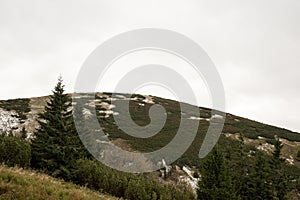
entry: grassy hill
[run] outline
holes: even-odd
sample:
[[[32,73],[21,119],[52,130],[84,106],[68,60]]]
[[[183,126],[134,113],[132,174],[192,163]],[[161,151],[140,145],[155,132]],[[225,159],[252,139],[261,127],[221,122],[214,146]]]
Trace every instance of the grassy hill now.
[[[199,123],[198,131],[195,139],[192,144],[188,149],[174,164],[180,167],[185,166],[193,167],[195,169],[200,169],[203,162],[198,156],[199,151],[210,122],[212,116],[210,108],[196,107],[200,112],[200,118],[195,118],[191,112],[181,113],[179,102],[153,96],[149,96],[124,94],[117,94],[113,99],[110,93],[98,93],[94,96],[85,92],[84,94],[76,94],[76,100],[78,104],[82,100],[89,102],[84,105],[83,113],[87,119],[95,108],[99,123],[114,143],[124,149],[142,152],[149,152],[160,149],[170,142],[177,132],[181,118],[184,118],[191,125]],[[274,148],[275,136],[283,143],[282,156],[285,160],[284,170],[287,175],[293,177],[294,182],[300,182],[300,134],[295,132],[261,123],[248,119],[226,113],[224,128],[218,142],[220,148],[224,153],[226,159],[233,174],[238,170],[240,159],[240,136],[243,135],[245,144],[243,152],[247,157],[247,165],[252,165],[256,156],[256,152],[263,151],[270,158]],[[0,101],[0,119],[0,131],[19,134],[24,128],[31,137],[37,125],[36,121],[38,114],[42,112],[49,96],[35,98]],[[166,115],[167,119],[164,127],[159,133],[149,138],[136,138],[128,135],[117,126],[114,120],[114,114],[122,115],[122,113],[116,113],[115,105],[117,101],[122,104],[124,99],[130,99],[130,110],[131,116],[135,123],[141,126],[146,125],[150,123],[149,112],[150,107],[154,104],[162,105],[166,110]],[[166,180],[160,180],[163,182],[177,182],[173,176]],[[291,187],[300,190],[300,184],[296,185]],[[95,130],[100,128],[91,126],[88,128]],[[195,106],[186,104],[190,108],[195,108]],[[152,176],[159,176],[156,172]]]
[[[96,108],[96,112],[99,122],[108,134],[111,140],[117,140],[116,144],[134,151],[146,152],[150,152],[161,148],[168,144],[175,135],[179,126],[180,118],[188,119],[190,124],[199,123],[198,133],[193,143],[187,151],[177,162],[179,164],[188,164],[192,166],[199,165],[198,153],[209,125],[211,116],[211,110],[207,108],[199,107],[200,113],[200,119],[193,119],[192,113],[181,113],[179,102],[174,101],[153,96],[148,96],[124,94],[117,94],[115,98],[111,98],[112,93],[97,93],[94,97],[90,94],[86,93],[84,94],[77,94],[77,100],[89,99],[89,104],[84,105],[86,116],[91,111]],[[219,142],[228,152],[234,152],[238,142],[239,135],[243,135],[249,150],[255,150],[259,149],[268,153],[274,148],[275,135],[285,144],[282,151],[284,159],[287,159],[287,164],[300,168],[300,134],[295,132],[261,123],[227,113],[223,130]],[[24,127],[30,136],[38,125],[36,121],[38,114],[42,112],[47,100],[49,96],[35,98],[0,101],[0,131],[3,132],[13,132],[17,134],[21,132]],[[150,121],[148,110],[154,104],[162,105],[166,109],[167,115],[167,120],[162,130],[157,134],[149,138],[135,138],[126,134],[115,124],[114,117],[114,105],[116,101],[121,102],[125,99],[130,99],[130,111],[132,119],[139,125],[147,125]],[[12,124],[6,123],[1,123],[4,117],[6,121],[15,122]],[[195,106],[186,104],[188,107],[195,108]],[[95,129],[100,127],[90,127],[88,128]],[[229,148],[225,147],[229,144]]]
[[[0,200],[46,200],[44,199],[55,200],[61,199],[68,200],[113,200],[117,199],[117,198],[87,189],[87,188],[77,186],[73,184],[64,182],[60,180],[55,179],[46,175],[37,173],[35,171],[25,170],[18,168],[9,168],[4,166],[0,166]]]

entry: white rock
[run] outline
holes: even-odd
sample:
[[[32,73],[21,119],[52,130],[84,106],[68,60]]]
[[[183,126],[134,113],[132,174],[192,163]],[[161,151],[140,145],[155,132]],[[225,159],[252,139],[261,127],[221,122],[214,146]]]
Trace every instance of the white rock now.
[[[142,101],[149,104],[154,104],[153,98],[150,96],[145,96],[145,99]]]
[[[197,120],[203,120],[203,118],[199,117],[192,116],[188,119]]]
[[[16,111],[7,111],[1,108],[0,109],[0,131],[4,133],[8,133],[14,129],[20,129],[20,120],[15,116],[19,116],[18,115]]]
[[[223,119],[223,116],[216,114],[215,114],[210,118],[215,119]]]
[[[92,114],[90,110],[86,108],[83,108],[82,112],[85,118],[89,118]]]
[[[122,99],[126,99],[126,97],[122,95],[115,95],[116,98]]]
[[[290,165],[294,165],[294,160],[293,156],[290,155],[288,159],[287,157],[286,160]]]

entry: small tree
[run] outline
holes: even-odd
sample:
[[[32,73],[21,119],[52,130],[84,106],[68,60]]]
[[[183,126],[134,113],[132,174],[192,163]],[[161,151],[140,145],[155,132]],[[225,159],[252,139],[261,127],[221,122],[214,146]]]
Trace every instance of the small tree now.
[[[198,172],[196,170],[193,174],[193,177],[196,178],[200,178],[200,176]]]
[[[231,171],[232,171],[234,176],[233,177],[236,193],[238,194],[241,199],[248,198],[248,196],[251,196],[248,183],[249,183],[249,177],[250,169],[252,168],[250,162],[248,155],[248,153],[245,147],[245,143],[243,134],[240,134],[239,139],[239,147],[237,151],[237,157],[235,162],[232,162],[236,165],[233,165]]]
[[[201,179],[198,183],[198,190],[197,188],[198,199],[212,199],[210,200],[221,199],[227,200],[237,199],[232,182],[231,178],[228,173],[228,171],[223,155],[218,146],[216,146],[203,164],[201,175]]]
[[[283,170],[283,166],[285,159],[281,158],[281,153],[283,146],[282,142],[277,138],[274,145],[275,147],[275,151],[274,149],[272,160],[272,169],[273,174],[272,178],[273,184],[275,188],[275,194],[278,199],[284,199],[288,191],[288,178],[285,174]]]
[[[25,127],[23,127],[21,133],[21,138],[25,140],[27,139],[27,133],[25,129]]]
[[[267,160],[266,156],[263,152],[259,151],[257,153],[255,162],[253,167],[254,169],[254,173],[250,175],[248,186],[249,184],[249,195],[254,199],[274,199],[274,190],[271,178],[271,170],[268,162],[266,162]]]
[[[275,138],[275,141],[274,145],[275,149],[273,153],[273,160],[274,164],[279,165],[280,165],[280,163],[284,162],[284,159],[280,158],[281,151],[283,147],[283,145],[281,141],[277,138],[276,140]]]

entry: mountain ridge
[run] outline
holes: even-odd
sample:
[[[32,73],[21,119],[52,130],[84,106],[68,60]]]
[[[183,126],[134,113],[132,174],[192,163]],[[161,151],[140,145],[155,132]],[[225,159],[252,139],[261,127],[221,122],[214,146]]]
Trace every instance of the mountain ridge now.
[[[154,104],[159,104],[166,108],[168,118],[169,116],[173,125],[178,123],[178,118],[183,117],[188,118],[192,121],[197,122],[202,126],[202,135],[205,134],[204,128],[210,123],[211,113],[211,108],[200,107],[185,103],[184,104],[194,108],[200,109],[200,119],[194,118],[187,113],[180,113],[178,102],[170,99],[166,99],[154,96],[134,94],[114,93],[114,98],[111,97],[112,93],[74,93],[69,95],[74,97],[73,101],[75,102],[77,98],[91,98],[95,100],[88,105],[84,105],[85,113],[83,114],[89,115],[91,108],[101,109],[98,114],[99,121],[102,127],[108,126],[111,130],[115,130],[118,128],[113,124],[114,106],[114,101],[118,101],[124,99],[130,99],[131,104],[130,104],[133,115],[133,120],[139,125],[146,125],[149,121],[148,110]],[[24,127],[27,132],[29,137],[32,137],[38,125],[37,120],[39,113],[43,112],[44,107],[50,96],[47,96],[7,100],[0,100],[0,132],[6,133],[11,132],[17,134],[21,132]],[[246,138],[260,140],[265,139],[267,143],[272,144],[275,135],[281,138],[294,143],[300,151],[300,134],[286,129],[266,124],[242,117],[236,116],[226,112],[225,124],[222,132],[224,136],[233,139],[237,139],[236,135],[243,134]],[[118,130],[115,134],[111,134],[111,139],[116,139],[120,138],[126,141],[129,139],[123,136]],[[129,143],[130,146],[133,146],[133,149],[138,150],[135,145]],[[297,157],[296,153],[293,151],[293,158]],[[172,126],[168,127],[171,131],[175,128]],[[150,146],[146,151],[152,150]],[[300,167],[300,162],[296,161]],[[164,131],[169,133],[170,131]]]
[[[252,121],[269,126],[282,129],[287,131],[295,133],[300,134],[300,130],[299,132],[295,130],[290,129],[290,128],[278,126],[278,125],[267,122],[256,120],[252,118],[248,118],[247,116],[240,116],[240,115],[229,112],[216,110],[218,112],[226,113],[226,115],[230,115],[235,116],[239,118],[243,118],[243,119]],[[38,96],[19,98],[1,99],[0,100],[0,108],[4,108],[2,107],[1,106],[2,102],[12,101],[21,100],[41,99],[47,99],[51,96],[49,95],[41,95],[43,96]],[[186,102],[179,102],[182,103],[187,104],[192,106],[197,107],[200,109],[203,108],[201,109],[213,110],[212,108],[194,105]],[[177,101],[172,99],[167,98],[159,97],[168,101]],[[149,95],[145,95],[137,94],[135,95],[148,96],[158,97],[159,96]],[[72,96],[77,93],[68,93],[68,95],[72,97]],[[130,95],[129,93],[114,93],[117,94],[121,94]],[[109,92],[97,92],[94,94],[101,93],[111,93]],[[95,93],[89,92],[85,93],[88,94],[93,94]],[[80,94],[79,92],[78,94]]]
[[[83,106],[81,111],[84,117],[88,119],[92,114],[94,109],[96,112],[96,116],[102,129],[106,132],[109,139],[116,145],[125,150],[136,152],[151,152],[160,149],[169,143],[176,134],[179,124],[179,119],[184,118],[191,124],[198,123],[199,125],[197,134],[193,142],[185,153],[177,160],[172,165],[173,172],[171,176],[166,179],[162,177],[165,172],[154,172],[153,176],[159,178],[160,182],[166,184],[177,185],[181,182],[186,182],[195,188],[195,184],[190,176],[191,172],[197,172],[203,162],[198,156],[199,150],[201,146],[209,125],[213,116],[210,108],[200,107],[185,103],[187,107],[200,109],[200,117],[195,117],[192,112],[187,111],[186,113],[181,112],[179,102],[172,100],[154,96],[134,94],[115,93],[112,97],[112,93],[77,93],[69,95],[74,97],[73,102],[74,106],[82,100],[88,101]],[[245,150],[248,156],[252,157],[256,151],[262,151],[271,156],[274,149],[275,138],[279,139],[284,145],[282,152],[282,156],[286,161],[286,171],[300,181],[300,134],[286,129],[261,123],[256,121],[226,113],[226,116],[223,130],[218,142],[226,156],[230,158],[233,165],[238,159],[236,154],[238,150],[241,136],[244,136],[244,142],[246,146]],[[4,100],[0,101],[0,133],[13,133],[13,135],[20,135],[23,130],[27,132],[28,139],[33,139],[35,130],[38,128],[38,115],[44,111],[44,107],[47,103],[50,96],[46,96],[21,99]],[[159,133],[148,139],[132,137],[119,129],[114,120],[114,115],[123,114],[117,112],[115,108],[116,101],[122,102],[122,100],[130,100],[129,107],[132,119],[138,125],[143,126],[150,123],[149,110],[152,105],[157,104],[163,106],[166,110],[167,119],[164,127]],[[88,127],[94,131],[100,128],[92,125]],[[184,168],[190,170],[189,174],[183,171]]]

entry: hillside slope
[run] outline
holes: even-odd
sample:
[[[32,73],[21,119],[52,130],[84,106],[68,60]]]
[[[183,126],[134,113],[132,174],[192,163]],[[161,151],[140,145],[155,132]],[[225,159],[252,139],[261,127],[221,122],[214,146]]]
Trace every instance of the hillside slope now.
[[[102,127],[108,132],[110,139],[121,139],[127,144],[116,142],[124,147],[128,147],[143,152],[149,152],[160,148],[166,145],[174,136],[179,125],[180,117],[190,119],[190,123],[199,123],[198,134],[193,144],[195,148],[188,151],[196,153],[199,149],[210,122],[211,114],[211,110],[206,108],[200,108],[200,118],[195,118],[189,113],[181,113],[179,103],[175,101],[152,96],[121,94],[116,95],[116,98],[111,98],[111,93],[97,93],[94,101],[84,106],[83,114],[88,118],[92,109],[97,109],[97,116]],[[222,137],[233,140],[237,140],[240,134],[244,134],[246,144],[253,146],[255,148],[269,153],[273,148],[274,136],[277,136],[284,143],[283,156],[287,161],[288,164],[300,167],[300,158],[297,156],[300,151],[300,134],[284,129],[268,125],[244,118],[232,115],[227,113]],[[38,125],[37,120],[38,114],[42,112],[49,96],[27,99],[20,99],[0,101],[0,133],[7,133],[11,132],[18,135],[24,127],[30,138]],[[139,126],[147,125],[150,121],[148,112],[150,107],[154,104],[162,105],[167,110],[167,120],[164,128],[156,135],[147,139],[134,138],[127,135],[115,125],[113,116],[120,113],[114,113],[114,105],[116,101],[121,101],[125,99],[130,99],[130,111],[133,119]],[[76,99],[91,98],[91,94],[77,94]],[[187,105],[193,107],[192,105]]]
[[[43,174],[39,174],[34,171],[25,170],[18,168],[8,168],[4,166],[0,166],[0,200],[33,200],[31,199],[38,200],[50,199],[79,200],[116,200],[117,198],[107,195],[102,194],[98,192],[92,191],[86,188],[80,187],[73,184],[64,182],[53,178]]]
[[[77,103],[81,100],[88,100],[82,111],[84,116],[88,119],[95,108],[97,117],[101,126],[113,142],[121,148],[133,151],[148,152],[160,149],[170,142],[177,132],[181,118],[186,119],[190,124],[199,123],[197,135],[191,146],[174,164],[174,168],[186,166],[197,169],[201,166],[201,159],[198,158],[198,153],[212,118],[211,110],[207,108],[199,107],[200,113],[200,118],[196,118],[193,114],[188,112],[184,113],[181,112],[179,102],[174,101],[153,96],[149,96],[124,94],[115,94],[113,99],[110,93],[98,93],[94,96],[88,93],[74,95]],[[230,167],[234,170],[235,163],[239,162],[238,152],[239,148],[240,136],[244,136],[245,150],[249,157],[254,156],[256,151],[262,151],[270,155],[274,149],[275,136],[283,143],[282,156],[286,161],[286,173],[293,175],[296,179],[300,180],[300,134],[295,132],[261,123],[227,113],[222,134],[218,142],[227,159],[230,160]],[[42,112],[49,96],[35,98],[0,101],[0,132],[7,133],[11,132],[15,134],[19,134],[23,128],[27,131],[29,137],[31,137],[38,125],[37,120],[38,114]],[[135,123],[141,126],[150,124],[149,109],[152,105],[157,104],[163,106],[166,110],[167,119],[164,128],[157,134],[149,138],[135,138],[124,133],[116,124],[114,120],[114,115],[122,115],[122,113],[117,113],[115,106],[116,102],[121,103],[125,100],[130,100],[130,110],[131,116]],[[171,184],[175,183],[182,172],[179,170],[177,178],[169,177],[175,179]],[[89,126],[90,129],[95,130],[100,128]],[[186,107],[195,108],[195,106],[186,104]]]

